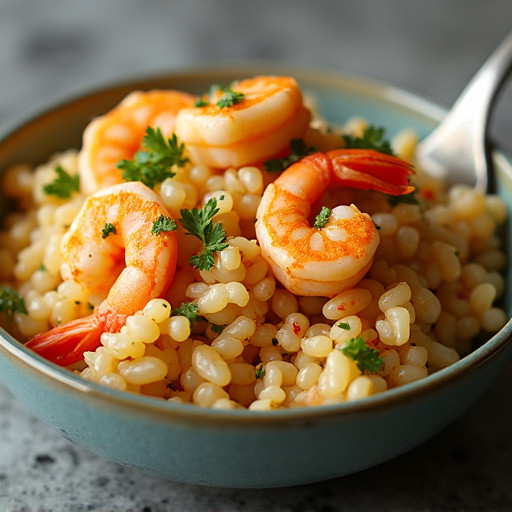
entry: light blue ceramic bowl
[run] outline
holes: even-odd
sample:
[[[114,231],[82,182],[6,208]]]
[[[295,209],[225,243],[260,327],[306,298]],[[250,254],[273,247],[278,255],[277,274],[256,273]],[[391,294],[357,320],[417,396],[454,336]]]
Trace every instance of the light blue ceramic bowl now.
[[[6,333],[0,337],[0,375],[9,389],[39,417],[61,431],[67,438],[112,460],[177,481],[225,487],[275,487],[314,482],[351,473],[379,464],[412,448],[438,432],[471,405],[506,365],[512,353],[511,322],[484,345],[454,365],[422,380],[361,401],[324,407],[264,412],[205,410],[192,406],[174,404],[108,389],[83,380],[35,355]],[[404,127],[411,127],[424,136],[444,116],[444,110],[430,102],[392,87],[318,71],[253,65],[229,69],[182,73],[108,88],[70,101],[35,117],[4,135],[0,143],[0,168],[22,161],[42,163],[54,152],[80,146],[82,130],[91,118],[108,110],[131,90],[164,87],[203,92],[213,83],[227,84],[233,79],[268,73],[294,75],[305,91],[312,90],[319,100],[321,110],[329,120],[341,122],[354,115],[363,116],[373,123],[387,127],[389,136]],[[512,166],[502,154],[496,154],[496,188],[508,205],[512,207]],[[510,315],[511,301],[507,294],[506,307]],[[507,290],[512,285],[509,273]]]

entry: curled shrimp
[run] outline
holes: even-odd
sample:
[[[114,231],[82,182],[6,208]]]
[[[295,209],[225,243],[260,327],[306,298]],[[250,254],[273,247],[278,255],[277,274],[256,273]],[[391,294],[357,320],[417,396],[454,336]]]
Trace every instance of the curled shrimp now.
[[[93,295],[106,296],[99,304],[92,315],[63,324],[33,338],[27,346],[44,357],[63,366],[82,360],[84,351],[95,350],[99,345],[102,332],[118,332],[124,324],[126,318],[142,308],[152,298],[164,296],[174,276],[177,258],[177,246],[176,231],[163,231],[157,234],[153,232],[154,222],[161,216],[169,217],[168,212],[157,194],[140,182],[131,182],[117,185],[102,190],[88,198],[63,239],[61,248],[63,263],[61,272],[64,279],[71,279],[81,284]],[[104,226],[109,226],[109,230],[105,233]]]
[[[95,119],[88,125],[84,132],[82,149],[79,154],[79,173],[82,190],[87,194],[91,194],[102,188],[122,182],[121,172],[117,167],[117,163],[123,159],[130,160],[140,146],[147,127],[160,128],[164,137],[170,137],[174,131],[175,122],[178,111],[194,104],[194,97],[186,93],[172,90],[153,90],[147,92],[135,91],[126,96],[122,102],[106,114]]]
[[[408,185],[407,174],[411,173],[411,166],[395,157],[370,150],[347,150],[342,149],[323,153],[317,153],[304,158],[287,169],[272,183],[267,186],[257,212],[256,233],[262,254],[269,263],[277,279],[289,290],[298,295],[321,296],[332,296],[357,283],[368,271],[379,243],[379,234],[369,215],[360,211],[355,205],[341,205],[333,208],[325,225],[319,228],[310,225],[308,218],[314,204],[318,202],[328,188],[347,186],[365,190],[372,189],[395,195],[411,192],[413,188]]]
[[[207,105],[199,107],[182,109],[178,114],[175,129],[178,139],[185,144],[194,163],[220,168],[236,167],[257,163],[286,151],[292,138],[303,138],[308,128],[311,116],[309,110],[304,106],[301,92],[294,78],[286,77],[260,76],[237,82],[231,86],[230,91],[242,95],[239,101],[230,106],[218,106],[223,93],[220,89],[210,97]]]

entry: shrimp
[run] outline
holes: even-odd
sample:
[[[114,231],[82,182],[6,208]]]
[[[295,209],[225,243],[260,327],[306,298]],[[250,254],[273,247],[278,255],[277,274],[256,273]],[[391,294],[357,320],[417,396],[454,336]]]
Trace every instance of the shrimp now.
[[[289,77],[261,76],[237,82],[231,86],[231,92],[242,94],[239,101],[230,106],[219,106],[218,103],[223,93],[220,89],[210,97],[207,105],[200,107],[181,109],[177,116],[175,131],[179,140],[185,144],[192,159],[195,163],[218,168],[238,167],[249,164],[255,164],[288,151],[290,139],[303,137],[308,129],[311,115],[303,103],[302,94],[295,80]]]
[[[105,297],[90,316],[77,319],[38,335],[28,342],[27,346],[44,357],[64,367],[82,359],[84,351],[95,350],[99,345],[102,332],[118,332],[128,316],[143,308],[149,299],[164,296],[173,278],[177,260],[177,242],[176,231],[163,231],[157,234],[153,232],[154,222],[161,216],[169,217],[168,212],[157,194],[140,182],[128,182],[104,189],[89,197],[63,239],[61,249],[63,261],[61,273],[65,280],[71,279],[83,285],[91,294]]]
[[[355,205],[341,205],[333,208],[325,225],[319,228],[310,225],[308,218],[313,207],[328,188],[346,186],[365,190],[372,189],[395,195],[411,192],[413,188],[408,185],[407,177],[412,171],[410,165],[395,157],[370,150],[339,149],[325,153],[317,153],[306,157],[291,166],[266,188],[257,212],[256,233],[263,257],[268,261],[276,278],[290,291],[298,295],[319,296],[332,296],[358,283],[369,269],[379,242],[378,232],[369,215],[360,211]]]
[[[193,96],[183,92],[171,90],[154,90],[146,92],[136,91],[131,93],[117,106],[106,114],[95,119],[87,126],[84,132],[82,148],[79,154],[79,173],[82,190],[87,194],[91,194],[102,188],[122,182],[121,171],[116,167],[118,162],[123,159],[131,159],[140,146],[147,127],[160,128],[165,137],[170,137],[174,130],[176,116],[180,109],[192,106],[195,100]]]

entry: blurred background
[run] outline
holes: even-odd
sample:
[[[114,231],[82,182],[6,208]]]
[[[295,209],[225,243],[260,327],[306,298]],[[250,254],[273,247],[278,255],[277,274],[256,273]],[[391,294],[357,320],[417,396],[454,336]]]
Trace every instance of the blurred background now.
[[[119,80],[232,61],[267,60],[331,69],[350,75],[362,76],[409,90],[449,107],[475,72],[512,28],[512,0],[362,0],[356,1],[308,0],[207,0],[166,1],[162,0],[0,0],[0,131],[46,105]],[[503,376],[475,407],[434,439],[406,455],[358,475],[300,488],[264,492],[205,489],[166,482],[110,463],[75,446],[38,421],[0,385],[0,510],[8,512],[106,510],[112,511],[203,510],[297,511],[372,510],[512,510],[512,480],[509,469],[512,421],[502,402],[510,401],[511,375]],[[499,98],[490,133],[502,145],[512,151],[512,79]],[[394,491],[399,480],[408,482],[398,493]],[[496,424],[490,424],[486,418],[496,418]]]

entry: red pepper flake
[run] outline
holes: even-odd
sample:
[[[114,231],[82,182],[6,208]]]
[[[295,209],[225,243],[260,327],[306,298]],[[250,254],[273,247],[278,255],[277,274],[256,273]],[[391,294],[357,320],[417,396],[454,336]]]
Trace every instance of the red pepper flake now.
[[[342,311],[346,310],[345,309],[345,306],[342,304],[340,304],[337,308],[337,310]]]
[[[292,323],[292,328],[295,335],[298,335],[300,332],[300,326],[295,322]]]
[[[433,189],[429,188],[422,188],[420,191],[421,195],[427,200],[431,200],[435,198],[435,192]]]

